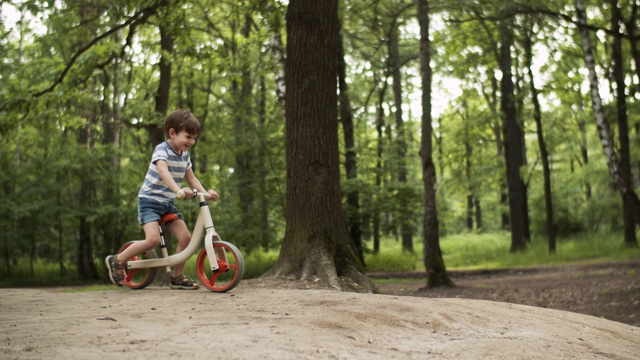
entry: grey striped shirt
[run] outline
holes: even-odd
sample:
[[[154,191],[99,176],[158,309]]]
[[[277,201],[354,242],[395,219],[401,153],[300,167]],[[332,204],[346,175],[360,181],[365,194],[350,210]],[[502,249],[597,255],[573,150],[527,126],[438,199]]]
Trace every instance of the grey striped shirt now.
[[[162,181],[158,172],[156,164],[158,160],[163,160],[167,162],[169,171],[177,185],[181,187],[186,171],[193,166],[188,152],[184,152],[180,155],[176,153],[166,141],[157,146],[154,150],[150,164],[142,186],[141,186],[138,197],[150,198],[165,203],[173,201],[175,197],[175,193]]]

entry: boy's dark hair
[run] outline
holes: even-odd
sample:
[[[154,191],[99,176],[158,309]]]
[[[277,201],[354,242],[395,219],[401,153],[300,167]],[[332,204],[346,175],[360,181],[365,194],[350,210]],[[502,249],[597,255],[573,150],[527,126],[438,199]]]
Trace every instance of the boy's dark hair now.
[[[190,135],[198,135],[200,131],[200,124],[197,118],[188,110],[178,109],[169,114],[165,120],[164,125],[164,131],[167,138],[169,138],[169,131],[172,127],[177,133],[183,130],[187,131]]]

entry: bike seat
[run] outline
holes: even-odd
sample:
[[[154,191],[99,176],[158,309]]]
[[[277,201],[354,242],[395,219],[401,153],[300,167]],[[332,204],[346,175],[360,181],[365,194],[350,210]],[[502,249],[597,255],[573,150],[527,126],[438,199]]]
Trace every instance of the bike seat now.
[[[175,220],[179,219],[178,215],[177,215],[173,213],[169,213],[162,216],[159,222],[160,225],[163,225]]]

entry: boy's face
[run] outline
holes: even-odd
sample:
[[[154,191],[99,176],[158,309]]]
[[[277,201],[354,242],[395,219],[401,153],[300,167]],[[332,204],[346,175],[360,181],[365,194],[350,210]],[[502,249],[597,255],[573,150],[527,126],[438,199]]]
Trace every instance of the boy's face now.
[[[177,152],[188,151],[189,148],[195,145],[197,134],[191,134],[184,130],[176,132],[173,128],[169,130],[169,135],[170,137],[168,141],[171,147]]]

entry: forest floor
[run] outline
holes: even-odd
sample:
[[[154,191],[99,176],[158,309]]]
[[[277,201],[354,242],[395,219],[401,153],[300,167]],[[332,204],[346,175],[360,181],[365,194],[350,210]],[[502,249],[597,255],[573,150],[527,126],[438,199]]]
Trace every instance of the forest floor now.
[[[218,294],[202,289],[195,291],[178,291],[156,286],[138,290],[118,288],[79,292],[75,289],[0,289],[0,359],[66,358],[77,359],[127,358],[132,359],[206,358],[221,359],[443,359],[584,359],[589,358],[640,359],[640,261],[611,264],[555,266],[519,270],[450,272],[458,287],[421,290],[426,280],[415,273],[402,275],[408,280],[399,285],[378,284],[381,294],[341,292],[320,287],[317,283],[286,280],[276,282],[258,279],[246,280],[230,292]]]
[[[557,266],[542,266],[520,269],[464,271],[448,271],[450,277],[456,286],[451,288],[443,287],[425,290],[426,278],[424,273],[411,272],[398,274],[390,273],[379,273],[369,274],[371,278],[402,278],[402,282],[390,284],[378,283],[379,291],[384,294],[436,298],[459,298],[497,301],[573,312],[595,316],[640,327],[640,260],[614,263],[592,264],[577,264]]]

